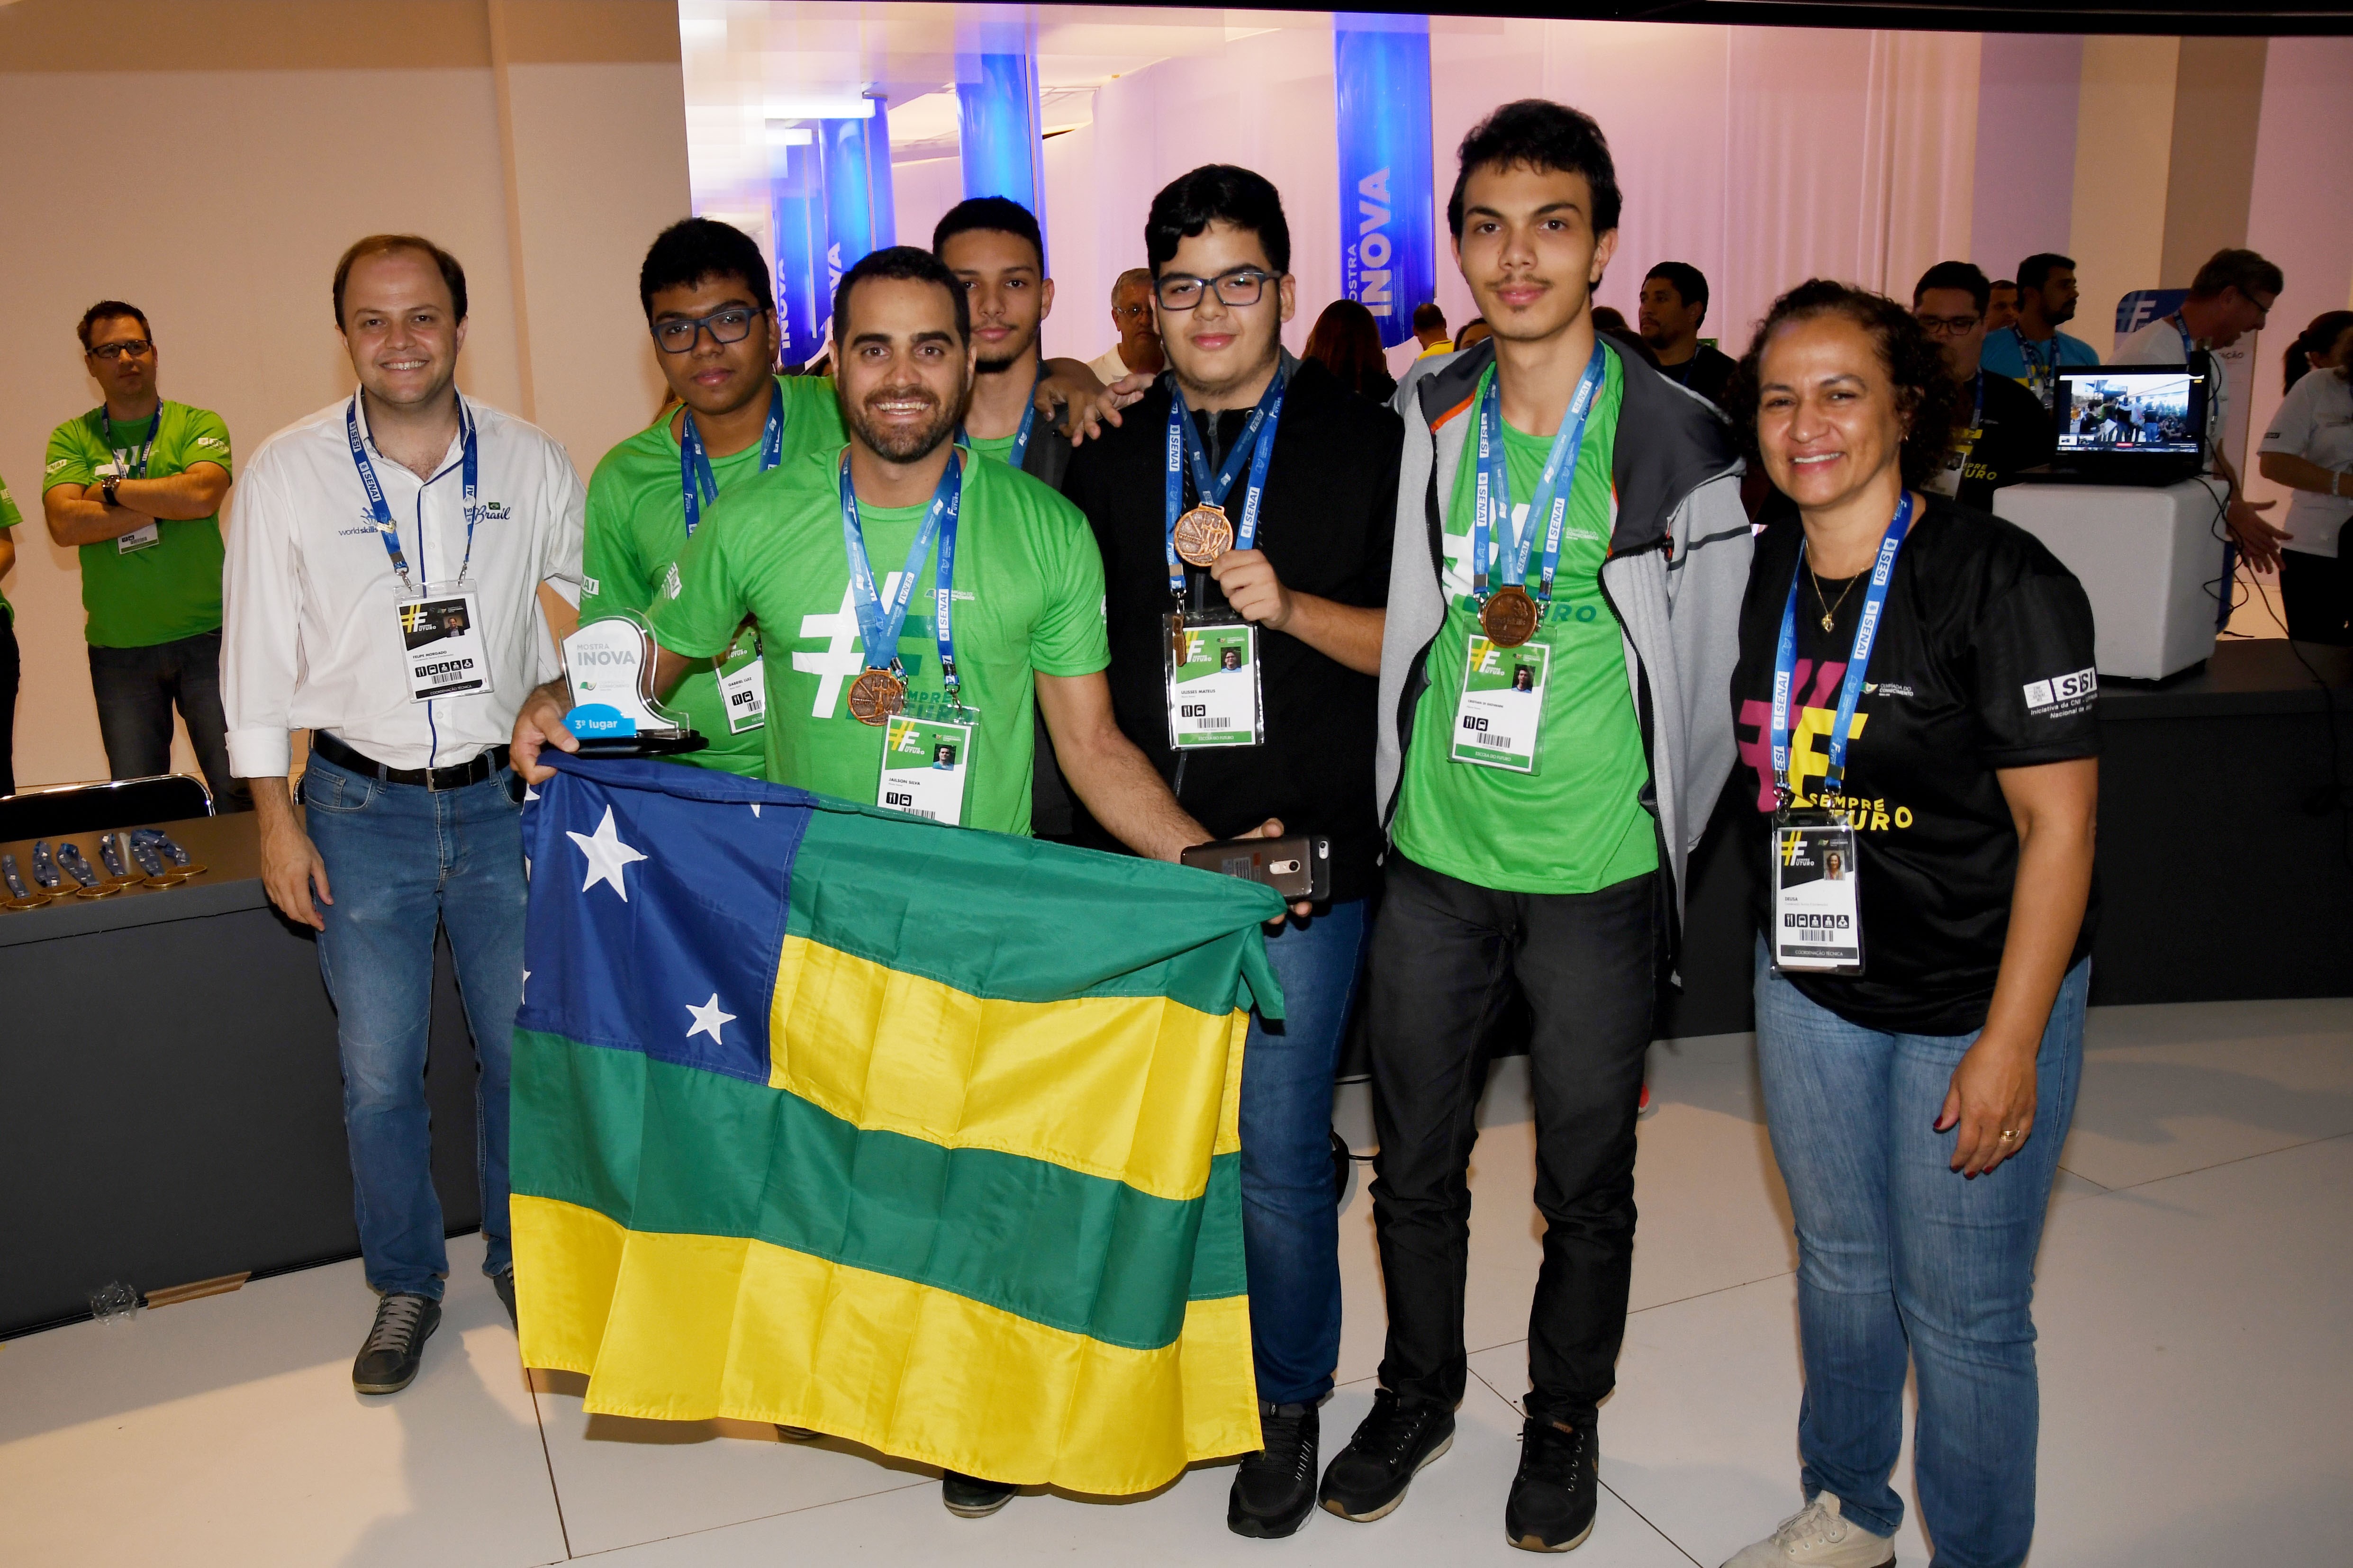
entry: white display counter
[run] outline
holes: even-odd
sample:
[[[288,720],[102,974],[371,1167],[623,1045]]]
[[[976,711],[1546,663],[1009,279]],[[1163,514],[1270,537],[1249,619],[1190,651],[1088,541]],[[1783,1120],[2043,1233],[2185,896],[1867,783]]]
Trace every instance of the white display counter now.
[[[2226,494],[2221,481],[2209,476],[2164,488],[2021,483],[1996,491],[1994,511],[2036,535],[2084,584],[2094,616],[2096,668],[2103,677],[2159,679],[2206,659],[2213,650],[2217,620],[2216,585],[2223,563],[2221,511]]]

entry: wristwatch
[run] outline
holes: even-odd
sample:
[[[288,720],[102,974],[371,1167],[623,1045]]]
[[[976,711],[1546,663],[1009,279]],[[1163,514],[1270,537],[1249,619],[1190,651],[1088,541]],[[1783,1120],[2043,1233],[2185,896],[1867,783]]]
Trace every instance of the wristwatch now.
[[[117,491],[121,479],[120,476],[109,475],[101,480],[101,489],[104,504],[111,509],[118,505]]]

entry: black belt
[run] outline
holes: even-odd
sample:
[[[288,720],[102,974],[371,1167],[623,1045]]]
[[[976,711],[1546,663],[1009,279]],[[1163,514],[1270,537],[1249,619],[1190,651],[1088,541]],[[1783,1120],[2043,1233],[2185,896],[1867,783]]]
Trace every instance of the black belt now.
[[[360,752],[327,731],[314,731],[311,741],[311,752],[346,770],[386,783],[422,787],[434,791],[461,788],[487,781],[509,766],[509,747],[502,743],[487,749],[470,762],[439,768],[400,769],[385,765]]]

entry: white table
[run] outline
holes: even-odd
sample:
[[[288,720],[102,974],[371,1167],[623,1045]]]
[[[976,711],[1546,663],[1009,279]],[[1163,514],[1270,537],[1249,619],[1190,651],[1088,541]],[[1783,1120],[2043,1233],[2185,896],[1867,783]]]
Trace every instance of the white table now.
[[[2220,481],[2209,476],[2162,488],[2022,483],[1996,491],[1994,511],[2036,535],[2083,584],[2094,616],[2096,668],[2105,677],[2159,679],[2209,658],[2214,646],[2217,616],[2216,583],[2221,573],[2224,547],[2217,537],[2224,492]]]

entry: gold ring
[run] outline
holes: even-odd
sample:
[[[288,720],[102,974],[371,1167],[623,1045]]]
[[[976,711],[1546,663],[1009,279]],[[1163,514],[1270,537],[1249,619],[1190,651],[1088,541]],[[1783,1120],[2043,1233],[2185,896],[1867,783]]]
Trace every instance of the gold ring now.
[[[2009,1141],[2016,1138],[2017,1134],[2013,1130],[2003,1130],[1999,1134],[2000,1139],[2003,1141]]]

